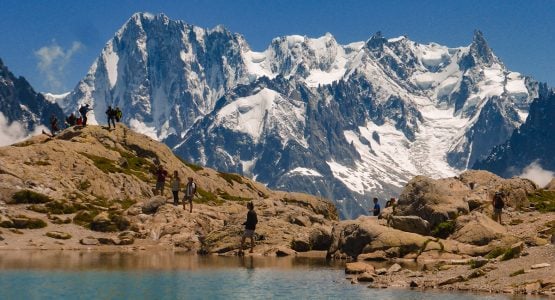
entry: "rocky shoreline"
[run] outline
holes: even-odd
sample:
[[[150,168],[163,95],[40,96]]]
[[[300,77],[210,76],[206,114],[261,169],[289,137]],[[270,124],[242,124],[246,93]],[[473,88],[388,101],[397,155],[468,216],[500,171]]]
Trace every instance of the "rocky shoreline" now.
[[[290,256],[319,257],[346,264],[346,278],[354,283],[367,284],[371,287],[432,288],[467,291],[518,294],[555,295],[555,183],[541,190],[531,181],[519,178],[504,179],[485,171],[467,171],[454,178],[434,179],[418,176],[407,184],[396,206],[384,209],[380,218],[362,216],[355,220],[339,221],[335,206],[331,202],[307,195],[268,190],[264,185],[236,174],[222,173],[181,161],[165,146],[119,125],[116,130],[109,131],[97,126],[67,129],[54,138],[40,136],[12,146],[0,148],[0,251],[45,250],[112,252],[169,251],[230,256],[239,255],[240,240],[247,211],[246,203],[253,202],[259,219],[255,238],[256,244],[254,256]],[[152,170],[157,162],[169,170],[177,170],[183,178],[192,176],[199,187],[199,195],[195,198],[193,212],[173,205],[170,196],[154,196],[152,189],[154,185]],[[492,210],[491,197],[495,191],[503,191],[506,205],[500,225],[491,219]]]

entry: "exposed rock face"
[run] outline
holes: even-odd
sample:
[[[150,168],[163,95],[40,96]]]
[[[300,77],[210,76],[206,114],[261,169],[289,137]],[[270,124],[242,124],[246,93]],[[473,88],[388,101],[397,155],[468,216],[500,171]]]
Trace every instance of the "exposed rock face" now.
[[[296,237],[303,237],[307,250],[327,250],[331,240],[331,225],[338,217],[333,203],[303,194],[295,193],[275,192],[256,182],[235,174],[220,173],[213,170],[184,163],[175,156],[168,147],[118,124],[116,130],[108,131],[97,126],[67,129],[53,139],[43,136],[35,137],[21,144],[0,148],[0,196],[11,201],[0,212],[0,224],[5,227],[24,228],[39,228],[33,230],[44,230],[43,236],[49,230],[40,228],[53,223],[64,228],[75,237],[63,242],[70,245],[79,241],[81,245],[113,245],[152,244],[194,251],[223,253],[238,250],[247,212],[246,203],[253,202],[258,216],[255,251],[273,255],[280,249],[289,248]],[[165,196],[153,196],[153,188],[156,180],[154,172],[157,161],[170,173],[177,169],[181,178],[193,177],[198,187],[191,214],[181,206],[173,206],[167,186]]]
[[[478,245],[486,245],[493,240],[498,239],[507,234],[507,230],[501,225],[482,213],[475,211],[467,215],[461,216],[456,219],[456,226],[455,231],[451,237],[453,239],[463,243]]]
[[[393,216],[388,219],[389,224],[388,225],[396,229],[407,232],[411,232],[416,233],[422,235],[429,235],[430,231],[430,227],[429,222],[419,217],[415,216]]]
[[[460,214],[465,214],[469,212],[468,202],[464,201],[464,196],[469,193],[470,188],[458,180],[453,178],[441,179],[436,180],[421,176],[417,176],[408,183],[405,188],[399,199],[396,211],[396,215],[407,216],[417,216],[429,222],[432,228],[446,220],[453,219]]]

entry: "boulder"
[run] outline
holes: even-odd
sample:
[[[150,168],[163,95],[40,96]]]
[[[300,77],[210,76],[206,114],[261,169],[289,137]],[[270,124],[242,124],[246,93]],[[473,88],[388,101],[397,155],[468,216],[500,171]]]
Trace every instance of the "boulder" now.
[[[70,239],[72,236],[68,233],[63,232],[59,231],[51,231],[44,234],[47,236],[56,239],[64,239],[62,240]]]
[[[309,227],[311,226],[311,222],[309,218],[305,216],[301,215],[299,215],[292,218],[292,223],[300,226]]]
[[[146,214],[151,214],[155,213],[158,209],[159,207],[163,206],[166,202],[166,198],[162,196],[155,196],[147,200],[143,203],[142,210],[142,212]]]
[[[393,216],[389,218],[389,225],[394,228],[402,231],[416,233],[422,235],[430,235],[430,227],[429,222],[417,216]]]
[[[395,215],[406,216],[418,216],[430,223],[430,229],[445,221],[454,219],[459,215],[469,213],[469,205],[464,199],[471,189],[462,182],[454,178],[439,179],[435,180],[424,176],[416,176],[407,184],[398,201],[395,211]]]
[[[398,272],[403,268],[398,264],[396,263],[394,264],[386,271],[390,274]]]
[[[345,273],[348,274],[357,274],[370,273],[374,273],[374,267],[371,265],[366,263],[360,262],[353,262],[351,263],[347,263],[345,269]]]
[[[13,222],[9,217],[2,215],[0,215],[0,227],[9,228],[15,227]]]
[[[489,217],[477,211],[474,211],[468,215],[461,216],[456,219],[455,227],[455,231],[451,236],[451,238],[460,242],[479,246],[488,244],[490,241],[498,239],[507,234],[507,230],[501,225],[493,220]]]
[[[89,237],[82,238],[80,241],[80,244],[85,245],[99,245],[99,243],[98,239],[89,236]]]
[[[311,245],[308,234],[298,233],[294,238],[291,243],[291,249],[292,249],[298,252],[306,252],[311,250]]]
[[[375,274],[367,272],[365,272],[357,276],[357,281],[360,282],[374,282],[374,280]]]
[[[554,178],[544,187],[546,190],[555,191],[555,178]]]
[[[384,261],[389,260],[385,251],[378,250],[370,253],[364,253],[360,254],[357,258],[358,260],[375,261]]]
[[[332,242],[328,252],[328,257],[332,257],[337,252],[341,252],[355,258],[362,253],[370,253],[380,250],[385,251],[394,248],[398,248],[397,254],[401,257],[410,252],[418,252],[428,239],[417,234],[402,231],[378,224],[378,220],[372,217],[362,216],[355,220],[345,221],[336,224],[332,230]]]
[[[311,250],[328,250],[331,244],[332,237],[331,234],[331,229],[327,228],[323,226],[319,226],[314,228],[309,232],[309,242],[311,246]]]
[[[109,216],[108,212],[102,212],[93,218],[93,219],[90,225],[91,226],[91,230],[97,231],[104,232],[114,231],[112,227],[112,222]]]

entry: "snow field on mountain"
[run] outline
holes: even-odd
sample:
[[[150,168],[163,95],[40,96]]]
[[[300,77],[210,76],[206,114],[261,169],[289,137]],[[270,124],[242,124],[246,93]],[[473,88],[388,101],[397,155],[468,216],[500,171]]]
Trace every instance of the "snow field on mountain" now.
[[[305,121],[304,117],[305,111],[305,103],[283,98],[282,95],[268,88],[264,88],[253,95],[246,97],[237,99],[224,107],[217,113],[215,123],[216,126],[220,125],[233,131],[245,133],[251,137],[254,143],[258,143],[263,133],[268,132],[277,133],[281,139],[284,146],[291,139],[299,142],[303,147],[307,148],[308,144],[304,137],[304,131]]]
[[[300,167],[298,167],[286,173],[286,175],[300,175],[314,177],[323,177],[318,171],[311,169]]]

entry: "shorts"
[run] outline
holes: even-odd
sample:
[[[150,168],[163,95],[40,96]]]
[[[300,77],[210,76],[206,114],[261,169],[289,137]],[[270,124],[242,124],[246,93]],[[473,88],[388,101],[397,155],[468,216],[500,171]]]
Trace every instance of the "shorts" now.
[[[243,234],[244,239],[245,238],[250,237],[250,238],[254,238],[254,230],[246,229],[245,230]]]
[[[159,190],[163,190],[164,188],[164,182],[160,181],[159,180],[156,184],[156,188],[154,189]]]
[[[502,211],[502,209],[500,208],[494,208],[493,211],[493,215],[496,216],[501,215]]]
[[[191,203],[193,201],[193,197],[191,196],[185,196],[183,199],[184,203],[186,201]]]

